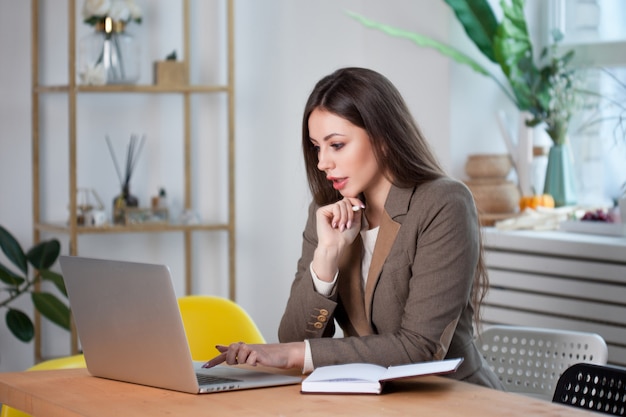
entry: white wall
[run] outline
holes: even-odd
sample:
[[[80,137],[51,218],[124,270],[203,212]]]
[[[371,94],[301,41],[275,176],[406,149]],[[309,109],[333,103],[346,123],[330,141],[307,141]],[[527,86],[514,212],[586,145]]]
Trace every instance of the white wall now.
[[[300,253],[301,239],[309,197],[301,155],[301,113],[307,97],[317,80],[340,66],[367,66],[385,73],[401,90],[443,162],[449,166],[450,158],[449,125],[449,62],[433,52],[421,49],[408,42],[389,38],[379,33],[366,30],[342,13],[346,8],[391,24],[443,38],[447,36],[449,12],[443,2],[403,0],[390,2],[368,1],[335,1],[297,2],[284,0],[271,2],[237,1],[237,151],[238,261],[239,301],[256,317],[268,339],[275,339],[277,327]],[[257,36],[246,36],[246,27],[257,27],[263,21],[264,29],[251,30]]]
[[[348,9],[390,24],[424,33],[441,40],[463,41],[464,37],[443,0],[330,0],[304,1],[282,0],[236,0],[236,113],[237,255],[238,301],[251,313],[270,342],[276,340],[276,331],[299,255],[308,197],[300,149],[301,112],[307,96],[317,80],[340,66],[367,66],[386,74],[400,89],[444,165],[455,176],[462,177],[466,153],[504,148],[493,123],[493,108],[502,101],[491,82],[456,66],[434,52],[363,28],[342,13]],[[145,149],[133,188],[143,201],[164,183],[174,205],[183,196],[177,168],[169,163],[181,159],[168,137],[179,134],[180,104],[177,98],[92,95],[80,98],[80,104],[97,112],[81,110],[79,136],[88,138],[80,154],[94,166],[81,164],[83,186],[95,186],[107,205],[116,191],[114,171],[103,140],[105,130],[118,141],[120,151],[129,132],[145,132],[156,141]],[[14,233],[25,248],[32,244],[30,113],[30,2],[0,0],[0,52],[4,58],[0,73],[0,223]],[[179,293],[182,287],[181,239],[172,234],[145,237],[126,235],[103,238],[94,237],[82,238],[79,254],[135,259],[171,263]],[[140,1],[146,11],[146,21],[133,29],[145,45],[146,61],[165,54],[177,45],[178,28],[169,36],[170,27],[149,10],[149,1]],[[0,324],[0,371],[23,369],[32,363],[32,344],[19,343]],[[224,262],[197,261],[194,278],[197,291],[225,295]],[[52,97],[47,104],[46,127],[56,127],[59,134],[52,138],[62,146],[64,129],[63,100]],[[67,348],[67,334],[49,328],[44,353],[63,354]],[[222,207],[214,207],[212,194],[206,193],[193,204],[206,217],[220,217]],[[55,178],[65,178],[66,152],[48,149]],[[46,179],[48,200],[66,199],[67,187],[62,180]],[[64,41],[47,43],[50,60],[61,55],[60,63],[54,70],[63,74]],[[217,175],[223,171],[217,156],[201,167],[200,176]],[[199,237],[202,255],[214,255],[218,242]],[[202,47],[201,39],[212,42],[212,24],[207,24],[193,43]],[[112,126],[96,113],[108,116],[119,106],[125,109]],[[48,214],[61,221],[66,214],[63,203]],[[200,104],[201,116],[220,105],[210,101]],[[64,15],[51,6],[46,13],[56,14],[62,28]],[[146,33],[149,27],[161,35],[156,41]],[[150,82],[150,71],[144,68],[141,82]],[[213,188],[219,195],[224,189],[210,184],[201,190]],[[206,129],[202,119],[194,129]],[[201,70],[195,76],[207,76]]]
[[[19,2],[1,1],[0,6],[0,53],[10,56],[11,65],[0,65],[0,192],[1,199],[0,208],[0,224],[11,230],[18,239],[25,244],[32,241],[30,206],[31,204],[30,138],[30,81],[29,77],[30,43],[29,6],[28,2]],[[22,369],[32,362],[32,349],[28,346],[16,341],[6,328],[4,317],[6,310],[0,311],[1,320],[0,329],[0,371]],[[29,303],[19,303],[16,307],[28,309]],[[5,293],[0,291],[0,298],[5,299]],[[1,255],[3,264],[5,258]]]

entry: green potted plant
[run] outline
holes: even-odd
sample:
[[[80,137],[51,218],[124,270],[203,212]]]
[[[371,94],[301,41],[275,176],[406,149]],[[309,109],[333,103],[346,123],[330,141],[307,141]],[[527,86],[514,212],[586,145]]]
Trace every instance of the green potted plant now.
[[[352,12],[347,13],[366,27],[381,31],[388,35],[409,40],[422,47],[432,48],[481,74],[492,78],[520,111],[528,115],[525,119],[525,124],[530,127],[541,125],[553,141],[546,178],[546,193],[552,194],[558,206],[574,204],[575,198],[567,142],[567,134],[572,116],[583,108],[586,99],[598,100],[600,94],[582,88],[582,78],[577,70],[570,65],[575,51],[559,52],[558,44],[563,35],[555,29],[552,44],[542,49],[537,65],[524,13],[525,0],[500,0],[503,13],[501,21],[497,20],[488,0],[444,0],[452,9],[468,36],[484,56],[498,65],[504,76],[505,82],[468,55],[453,47],[418,33],[407,31],[377,22]],[[618,123],[624,123],[620,116]]]
[[[67,296],[62,276],[50,269],[55,263],[60,253],[60,242],[55,239],[40,242],[25,252],[11,233],[0,225],[0,248],[12,265],[11,269],[0,262],[0,283],[4,284],[0,288],[0,292],[3,296],[0,300],[0,308],[6,309],[5,321],[8,328],[18,339],[24,342],[28,342],[33,339],[35,330],[31,318],[24,312],[12,306],[13,302],[20,297],[29,294],[36,310],[52,322],[67,330],[70,330],[70,311],[67,305],[52,293],[39,290],[38,285],[42,280],[52,282],[64,296]]]
[[[526,122],[530,127],[546,122],[546,130],[555,143],[563,143],[569,122],[573,113],[581,103],[577,95],[582,92],[576,84],[575,70],[569,66],[574,54],[571,50],[559,55],[556,47],[563,35],[557,31],[553,31],[554,44],[543,49],[540,55],[543,66],[538,66],[535,62],[533,48],[524,13],[525,0],[501,0],[503,18],[499,23],[488,0],[444,0],[452,9],[468,36],[484,56],[499,66],[506,79],[508,86],[502,83],[498,77],[468,55],[455,48],[418,33],[407,31],[376,22],[352,12],[347,12],[350,16],[367,27],[379,30],[389,35],[410,40],[419,46],[432,48],[481,74],[492,78],[520,111],[528,111],[533,117]]]

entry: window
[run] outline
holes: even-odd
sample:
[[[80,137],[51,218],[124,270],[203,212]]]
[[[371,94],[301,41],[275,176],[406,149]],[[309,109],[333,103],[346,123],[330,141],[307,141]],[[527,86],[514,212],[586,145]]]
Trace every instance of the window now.
[[[579,195],[579,204],[610,204],[624,191],[623,186],[626,182],[626,122],[618,117],[626,118],[626,24],[626,0],[552,0],[543,3],[548,22],[545,38],[546,44],[553,28],[559,29],[564,35],[561,46],[565,50],[573,49],[575,53],[575,64],[590,68],[589,87],[614,100],[617,106],[600,105],[581,116],[577,126],[587,128],[578,130],[574,128],[570,135],[574,155]],[[585,125],[592,118],[603,122]]]

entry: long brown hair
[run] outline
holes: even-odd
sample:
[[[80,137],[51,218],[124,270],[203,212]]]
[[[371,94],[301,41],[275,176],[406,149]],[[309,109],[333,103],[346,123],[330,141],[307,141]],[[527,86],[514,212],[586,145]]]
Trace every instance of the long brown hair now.
[[[374,71],[363,68],[348,67],[339,69],[322,79],[316,84],[307,101],[304,111],[302,125],[302,147],[309,186],[315,202],[320,205],[326,205],[341,199],[341,194],[330,186],[324,173],[317,168],[318,155],[311,141],[308,124],[309,117],[315,109],[325,110],[338,116],[363,129],[368,133],[375,157],[382,172],[389,176],[389,180],[397,187],[413,187],[443,177],[445,173],[415,121],[399,91],[386,77]],[[483,261],[482,243],[471,297],[476,325],[479,325],[480,305],[488,287],[488,280]],[[483,241],[479,235],[479,242]]]
[[[370,138],[375,156],[381,170],[390,176],[389,180],[399,187],[411,187],[441,177],[444,173],[409,111],[401,95],[392,83],[379,73],[364,68],[342,68],[318,81],[306,104],[303,119],[303,151],[309,185],[314,199],[319,204],[329,204],[342,198],[339,192],[330,187],[324,173],[317,169],[317,153],[311,144],[308,123],[309,115],[316,109],[321,109],[335,114],[366,131]]]

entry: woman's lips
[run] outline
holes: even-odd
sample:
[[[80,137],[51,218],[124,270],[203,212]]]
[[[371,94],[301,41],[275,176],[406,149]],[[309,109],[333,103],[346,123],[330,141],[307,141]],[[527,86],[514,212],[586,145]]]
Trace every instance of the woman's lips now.
[[[348,181],[348,178],[329,178],[329,179],[332,183],[333,187],[335,190],[339,190],[343,189],[346,185]]]

